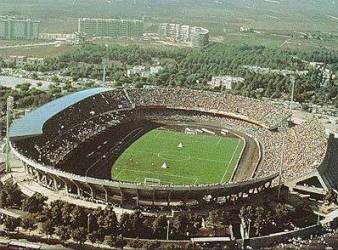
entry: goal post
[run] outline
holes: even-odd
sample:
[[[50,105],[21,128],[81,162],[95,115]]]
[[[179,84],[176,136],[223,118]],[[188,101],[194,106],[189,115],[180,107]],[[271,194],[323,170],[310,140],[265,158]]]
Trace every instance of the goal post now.
[[[160,179],[154,178],[145,177],[144,180],[144,184],[147,185],[159,185],[161,183]]]
[[[197,135],[198,133],[196,129],[185,128],[185,134],[192,135]]]

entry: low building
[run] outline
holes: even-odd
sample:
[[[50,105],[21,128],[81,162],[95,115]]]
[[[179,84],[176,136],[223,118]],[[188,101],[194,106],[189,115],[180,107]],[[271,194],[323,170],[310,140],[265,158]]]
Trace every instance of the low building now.
[[[153,66],[151,67],[150,68],[150,75],[158,74],[158,73],[164,69],[162,66]]]
[[[39,29],[40,21],[36,21],[29,19],[24,19],[12,17],[0,17],[0,39],[13,40],[34,40],[39,39]]]
[[[197,27],[193,27],[191,30],[191,42],[192,46],[198,47],[202,47],[208,44],[209,42],[209,30],[205,29],[206,28]]]
[[[44,62],[44,58],[28,57],[26,61],[27,64],[29,64],[42,65]]]
[[[214,88],[224,87],[226,89],[233,89],[236,83],[243,82],[244,82],[245,79],[240,77],[228,76],[214,76],[216,77],[212,77],[211,81],[208,82],[208,86],[209,85]]]
[[[134,75],[139,75],[146,78],[159,73],[164,68],[161,66],[152,66],[148,68],[148,67],[141,65],[137,65],[139,66],[135,66],[132,68],[127,70],[127,76],[130,77]]]
[[[41,33],[39,36],[40,39],[42,40],[57,41],[72,42],[76,40],[77,40],[77,35],[73,33],[69,34],[63,33]]]
[[[178,42],[184,42],[189,43],[193,46],[200,47],[207,45],[209,42],[209,32],[207,29],[199,27],[186,25],[167,23],[160,23],[158,29],[158,34],[162,37]]]
[[[138,75],[142,75],[142,74],[146,69],[146,67],[142,65],[137,65],[139,66],[135,66],[132,68],[127,70],[127,76],[130,77],[133,75],[140,74]]]
[[[26,63],[27,57],[23,56],[9,56],[5,61],[5,62],[9,63],[13,63],[17,66],[15,67],[20,67],[24,65]]]
[[[239,30],[241,31],[239,32],[248,33],[253,33],[254,31],[254,29],[244,26],[241,26]]]
[[[43,64],[44,60],[43,58],[28,57],[24,56],[10,56],[4,61],[7,63],[15,63],[16,67],[21,67],[27,64],[34,64],[39,65]]]
[[[81,33],[86,34],[90,36],[97,37],[142,37],[144,30],[144,23],[142,20],[126,19],[112,19],[90,18],[80,18],[78,21],[78,32]]]
[[[274,74],[286,76],[294,75],[301,76],[307,75],[309,71],[307,70],[296,70],[278,69],[274,69],[263,67],[252,65],[244,65],[241,67],[255,73],[260,74],[266,75],[267,74]]]

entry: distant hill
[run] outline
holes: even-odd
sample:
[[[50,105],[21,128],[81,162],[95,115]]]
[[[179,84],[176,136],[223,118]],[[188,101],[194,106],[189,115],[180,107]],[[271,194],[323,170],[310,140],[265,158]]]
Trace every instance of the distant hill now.
[[[224,29],[236,29],[242,25],[258,29],[265,30],[292,31],[290,30],[305,31],[323,31],[338,32],[338,0],[1,0],[0,15],[9,15],[34,17],[44,21],[42,25],[43,30],[50,32],[57,31],[72,31],[76,30],[76,18],[81,17],[101,17],[105,18],[116,17],[131,17],[144,18],[150,23],[154,23],[167,21],[201,25],[206,27],[216,34],[222,33]],[[68,26],[62,25],[63,21],[67,21]]]

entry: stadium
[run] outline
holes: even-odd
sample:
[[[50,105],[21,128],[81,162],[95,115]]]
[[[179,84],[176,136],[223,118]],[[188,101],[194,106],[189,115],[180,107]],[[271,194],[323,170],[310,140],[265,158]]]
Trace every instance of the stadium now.
[[[67,95],[42,106],[14,121],[10,129],[10,139],[12,152],[24,165],[26,173],[38,183],[50,189],[58,191],[62,190],[71,196],[108,204],[118,204],[128,207],[153,206],[158,207],[191,205],[199,204],[208,199],[237,199],[262,192],[281,181],[295,191],[315,196],[324,194],[330,187],[336,187],[337,179],[335,168],[337,157],[336,139],[331,136],[327,139],[324,127],[316,118],[302,122],[292,121],[289,110],[269,101],[261,101],[224,93],[176,88],[148,88],[139,89],[125,89],[93,88]]]

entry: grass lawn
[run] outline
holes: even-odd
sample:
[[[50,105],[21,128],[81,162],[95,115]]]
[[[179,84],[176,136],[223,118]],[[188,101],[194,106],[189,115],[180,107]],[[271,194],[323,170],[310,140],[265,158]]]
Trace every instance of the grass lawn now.
[[[156,129],[149,132],[132,144],[116,161],[112,169],[112,178],[122,180],[129,181],[144,182],[144,178],[150,178],[159,179],[161,184],[174,184],[172,185],[192,184],[225,183],[229,181],[240,158],[244,143],[241,139],[207,134],[191,135],[179,132]],[[168,168],[161,168],[165,162]],[[178,147],[181,142],[184,147]]]

